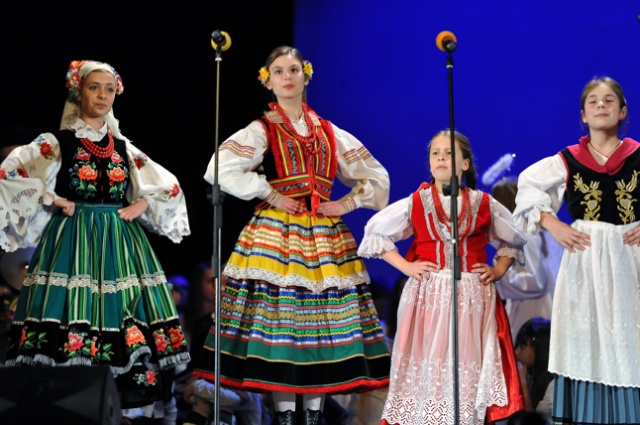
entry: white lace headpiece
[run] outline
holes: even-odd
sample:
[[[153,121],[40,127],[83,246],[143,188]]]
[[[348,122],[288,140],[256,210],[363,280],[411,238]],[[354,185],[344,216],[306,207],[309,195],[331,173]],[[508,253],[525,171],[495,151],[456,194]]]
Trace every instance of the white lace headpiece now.
[[[90,73],[97,70],[105,71],[110,73],[116,78],[116,94],[121,94],[123,91],[122,79],[112,66],[106,63],[90,60],[83,60],[79,61],[72,61],[67,74],[67,80],[66,85],[69,90],[63,111],[60,127],[60,129],[70,129],[80,115],[80,107],[78,97],[80,91],[85,77]],[[106,122],[109,130],[115,137],[126,140],[119,130],[119,122],[115,117],[112,108],[105,117]]]

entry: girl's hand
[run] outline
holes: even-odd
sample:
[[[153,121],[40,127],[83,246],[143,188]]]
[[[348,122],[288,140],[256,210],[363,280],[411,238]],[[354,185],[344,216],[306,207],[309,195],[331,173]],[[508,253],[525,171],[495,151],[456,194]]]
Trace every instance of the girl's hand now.
[[[590,244],[590,235],[586,233],[576,230],[569,225],[561,221],[556,217],[548,213],[542,213],[540,223],[552,236],[558,243],[574,254],[577,250],[585,250]]]
[[[134,203],[124,208],[118,210],[118,214],[122,220],[130,222],[138,217],[148,209],[149,205],[146,199],[142,198]]]
[[[500,279],[505,274],[499,272],[497,268],[492,267],[487,264],[483,263],[477,263],[472,266],[471,272],[480,274],[479,279],[482,284],[486,286],[490,283]]]
[[[290,214],[300,214],[306,212],[306,206],[304,202],[296,199],[290,198],[286,196],[281,196],[279,200],[275,206],[280,209]]]
[[[427,261],[417,261],[415,262],[406,262],[406,264],[402,266],[400,271],[407,276],[412,277],[420,281],[421,281],[429,277],[431,272],[438,272],[437,264]]]
[[[329,201],[325,202],[321,202],[319,206],[317,212],[325,216],[332,217],[338,217],[343,215],[347,213],[346,209],[340,202],[336,201]]]
[[[61,208],[63,215],[67,216],[71,216],[74,214],[75,210],[75,203],[71,201],[66,200],[66,199],[59,198],[53,201],[54,206]]]
[[[639,225],[628,231],[623,234],[623,242],[624,244],[633,245],[639,245],[640,243],[640,225]]]

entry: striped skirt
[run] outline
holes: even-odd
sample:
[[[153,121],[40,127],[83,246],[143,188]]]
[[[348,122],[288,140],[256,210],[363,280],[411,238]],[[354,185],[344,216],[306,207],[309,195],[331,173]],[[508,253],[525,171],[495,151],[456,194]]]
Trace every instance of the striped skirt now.
[[[158,372],[189,361],[189,354],[170,291],[163,271],[140,224],[136,221],[124,222],[116,212],[121,205],[77,204],[74,216],[55,215],[50,220],[32,257],[20,294],[10,332],[6,366],[109,366],[121,390],[138,389],[145,391],[159,384]]]
[[[230,387],[257,392],[278,391],[297,393],[345,393],[362,392],[389,386],[390,355],[368,285],[369,278],[362,260],[357,255],[357,248],[354,238],[342,220],[338,218],[289,215],[277,209],[259,210],[244,229],[224,271],[228,278],[220,304],[220,383]],[[215,326],[212,327],[196,364],[195,376],[215,380]]]

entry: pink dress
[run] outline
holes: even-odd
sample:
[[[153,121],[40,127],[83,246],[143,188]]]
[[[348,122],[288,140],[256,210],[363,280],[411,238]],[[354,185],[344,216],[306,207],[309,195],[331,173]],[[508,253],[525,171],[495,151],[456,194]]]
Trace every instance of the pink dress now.
[[[395,242],[414,236],[413,244],[406,258],[432,261],[440,265],[440,271],[429,275],[421,281],[411,277],[406,281],[398,310],[398,327],[393,346],[390,387],[382,415],[382,424],[453,424],[455,415],[451,311],[452,288],[451,233],[447,220],[451,197],[439,196],[427,183],[411,196],[396,202],[373,216],[366,225],[364,237],[358,252],[362,257],[379,257],[385,252],[396,249]],[[464,189],[458,198],[459,224],[459,245],[461,278],[458,282],[458,323],[459,411],[461,424],[481,424],[502,419],[524,408],[506,313],[493,284],[484,285],[479,282],[478,275],[470,272],[473,263],[486,263],[486,244],[497,247],[497,255],[522,259],[523,234],[513,226],[510,212],[486,193]]]

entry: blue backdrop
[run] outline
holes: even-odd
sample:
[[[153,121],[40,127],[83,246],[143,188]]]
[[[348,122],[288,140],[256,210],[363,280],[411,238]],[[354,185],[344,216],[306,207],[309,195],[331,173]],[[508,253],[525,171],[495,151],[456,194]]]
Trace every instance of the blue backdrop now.
[[[435,39],[442,30],[454,32],[459,46],[453,54],[454,127],[470,138],[479,176],[505,153],[516,154],[509,174],[517,174],[535,161],[554,154],[567,145],[576,143],[584,131],[581,124],[579,99],[584,85],[593,76],[609,75],[622,84],[629,106],[630,123],[626,135],[640,139],[636,105],[640,96],[639,60],[640,56],[640,2],[627,0],[535,1],[478,1],[360,0],[315,2],[302,0],[295,2],[294,43],[313,64],[315,73],[308,90],[308,103],[321,115],[358,137],[387,168],[391,179],[391,203],[406,196],[429,178],[426,145],[431,136],[450,125],[447,55],[436,47]],[[389,286],[399,273],[381,260],[366,260],[373,278]],[[361,239],[366,220],[373,214],[373,210],[359,210],[344,217],[357,239]],[[479,182],[479,189],[490,190]]]

